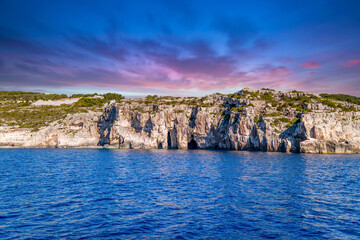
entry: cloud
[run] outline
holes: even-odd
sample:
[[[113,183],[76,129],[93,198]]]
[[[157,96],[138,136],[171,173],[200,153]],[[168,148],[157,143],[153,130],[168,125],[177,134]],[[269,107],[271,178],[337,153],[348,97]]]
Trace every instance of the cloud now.
[[[64,34],[55,45],[50,41],[43,42],[20,34],[13,34],[0,36],[0,56],[6,57],[7,68],[0,71],[0,84],[8,85],[40,87],[67,87],[76,86],[109,87],[127,89],[153,88],[172,89],[189,89],[212,90],[216,91],[229,87],[234,87],[243,85],[256,86],[258,82],[275,85],[279,82],[278,78],[283,78],[292,72],[284,66],[265,66],[261,63],[250,67],[245,67],[248,60],[256,61],[258,57],[254,52],[258,51],[265,52],[272,44],[266,38],[259,36],[257,28],[246,18],[217,16],[208,21],[207,31],[220,33],[225,39],[223,43],[226,51],[218,51],[218,43],[207,36],[183,36],[179,33],[176,24],[169,22],[161,25],[158,33],[141,35],[126,33],[126,27],[119,28],[118,20],[114,18],[107,18],[108,29],[95,33],[83,31],[75,31]],[[149,12],[145,17],[149,27],[156,29],[159,21],[157,15]],[[197,30],[192,19],[185,28]],[[187,13],[174,18],[188,17]],[[184,28],[183,22],[179,25]],[[169,30],[163,31],[164,27]]]
[[[128,49],[126,45],[123,45],[115,39],[111,39],[105,40],[91,36],[77,35],[79,36],[73,37],[68,37],[68,40],[72,43],[78,48],[82,49],[96,56],[101,56],[113,59],[119,61],[124,60],[125,57],[128,53]]]
[[[256,76],[260,77],[275,78],[284,77],[288,75],[293,73],[291,70],[284,66],[277,66],[267,65],[263,65],[263,66],[256,68],[253,71]]]
[[[153,81],[161,77],[164,79],[176,79],[183,82],[186,78],[186,83],[196,85],[194,80],[203,81],[201,79],[221,78],[229,76],[237,70],[236,61],[230,56],[226,55],[218,56],[207,41],[195,39],[196,40],[166,39],[161,40],[156,38],[150,39],[142,39],[126,38],[122,36],[118,36],[111,39],[108,37],[102,39],[91,36],[87,37],[82,35],[77,38],[73,37],[69,40],[77,47],[89,53],[94,57],[107,59],[118,66],[118,71],[129,74],[129,75],[137,78],[132,80],[139,82],[141,78]],[[177,82],[169,81],[168,85],[177,84]],[[183,83],[181,86],[185,87]],[[155,76],[150,78],[151,75]]]
[[[158,61],[168,68],[169,68],[179,73],[184,75],[197,76],[208,76],[217,77],[228,76],[235,71],[235,61],[227,57],[213,57],[203,58],[199,57],[186,59],[182,59],[170,57],[163,59],[158,59]]]
[[[303,90],[325,89],[329,82],[336,83],[335,79],[326,80],[326,75],[320,71],[312,72],[303,69],[313,69],[320,68],[320,64],[315,61],[305,62],[303,59],[285,52],[280,54],[273,50],[278,44],[262,35],[252,23],[243,18],[238,22],[231,18],[220,18],[217,24],[210,25],[208,31],[214,31],[222,36],[217,41],[206,35],[202,36],[183,36],[177,32],[173,24],[168,24],[169,31],[161,31],[150,34],[127,34],[113,25],[108,30],[95,33],[78,31],[62,35],[56,42],[34,40],[33,38],[14,34],[10,36],[0,33],[0,85],[17,87],[21,86],[62,88],[73,87],[92,87],[128,90],[135,92],[146,89],[158,89],[160,93],[168,90],[185,93],[198,90],[215,91],[245,87],[261,88],[266,87],[285,90],[297,88]],[[350,66],[358,64],[359,59],[354,59],[344,63]],[[318,56],[310,55],[304,59],[316,59],[321,62],[325,60]],[[331,59],[333,63],[339,57]],[[156,24],[156,17],[151,24]],[[347,54],[345,59],[352,59]],[[303,62],[301,69],[298,64]],[[341,70],[337,76],[341,76]]]
[[[226,88],[232,88],[238,86],[261,87],[281,87],[285,85],[288,78],[293,72],[285,66],[262,64],[241,70],[243,63],[249,60],[256,60],[256,56],[251,54],[251,50],[244,50],[218,55],[209,41],[202,39],[188,39],[167,37],[137,38],[127,36],[111,31],[106,34],[98,36],[86,34],[81,34],[65,37],[66,42],[64,52],[60,49],[54,50],[47,46],[38,44],[29,44],[29,46],[41,46],[42,51],[33,51],[29,53],[26,49],[15,47],[17,51],[9,51],[8,57],[12,59],[7,69],[0,72],[0,83],[8,86],[55,87],[74,87],[87,86],[105,88],[113,88],[127,90],[131,89],[135,90],[147,88],[170,89],[194,89],[219,91]],[[266,49],[265,42],[259,41],[255,44],[257,48]],[[32,42],[29,40],[23,39],[24,45]]]
[[[306,62],[302,64],[302,67],[305,69],[316,69],[320,67],[320,64],[318,62],[314,61],[308,61],[310,62]]]
[[[346,61],[348,62],[343,63],[344,66],[352,66],[360,64],[360,59],[354,59],[350,60]]]

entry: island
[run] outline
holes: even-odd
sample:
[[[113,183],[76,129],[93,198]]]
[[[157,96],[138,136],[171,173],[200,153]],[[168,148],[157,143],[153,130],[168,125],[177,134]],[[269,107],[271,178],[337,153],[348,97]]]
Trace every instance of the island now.
[[[360,98],[342,94],[317,94],[298,91],[284,92],[266,88],[260,89],[245,88],[233,94],[214,93],[203,97],[179,97],[150,95],[144,98],[125,98],[117,93],[97,94],[75,94],[70,97],[66,95],[13,91],[0,91],[0,147],[5,148],[109,148],[132,149],[206,149],[309,153],[360,153]]]

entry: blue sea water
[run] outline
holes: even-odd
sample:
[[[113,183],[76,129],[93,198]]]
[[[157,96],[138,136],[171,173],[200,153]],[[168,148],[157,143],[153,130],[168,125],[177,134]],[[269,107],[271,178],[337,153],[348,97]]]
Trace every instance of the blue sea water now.
[[[0,149],[0,239],[205,239],[360,239],[360,155],[317,155],[228,151],[132,150],[80,149]]]

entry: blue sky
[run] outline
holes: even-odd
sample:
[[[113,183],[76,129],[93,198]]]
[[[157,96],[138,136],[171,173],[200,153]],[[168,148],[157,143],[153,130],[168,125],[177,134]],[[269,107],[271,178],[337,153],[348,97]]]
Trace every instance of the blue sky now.
[[[245,87],[260,88],[264,87],[285,90],[295,89],[314,92],[346,93],[360,96],[360,8],[360,1],[200,1],[34,1],[2,0],[0,4],[0,90],[26,90],[61,93],[90,92],[120,92],[127,96],[141,96],[149,94],[168,95],[203,95],[214,92],[233,92]]]

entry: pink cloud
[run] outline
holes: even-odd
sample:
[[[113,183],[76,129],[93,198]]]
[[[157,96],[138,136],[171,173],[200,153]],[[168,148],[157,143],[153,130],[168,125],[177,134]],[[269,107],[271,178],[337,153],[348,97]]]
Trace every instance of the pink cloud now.
[[[353,59],[348,61],[342,64],[345,66],[352,66],[356,65],[360,63],[360,59]]]
[[[51,87],[55,88],[68,87],[95,87],[137,92],[147,90],[165,92],[169,89],[175,93],[190,94],[190,90],[198,89],[203,91],[214,92],[227,88],[246,87],[261,88],[265,87],[283,90],[289,90],[296,89],[317,92],[351,92],[358,95],[360,91],[358,79],[360,68],[345,68],[340,66],[360,66],[360,59],[350,55],[339,56],[334,53],[329,54],[308,56],[308,59],[315,59],[320,62],[337,63],[337,68],[329,74],[317,70],[321,65],[316,61],[300,62],[296,59],[288,58],[280,58],[270,64],[259,64],[258,62],[265,63],[260,55],[260,51],[251,51],[247,49],[235,49],[230,53],[220,55],[212,49],[212,45],[206,42],[178,40],[174,41],[150,40],[139,40],[120,37],[116,40],[90,37],[79,37],[72,41],[74,48],[71,54],[49,49],[24,47],[22,51],[5,52],[0,54],[0,85],[26,87]],[[298,73],[291,70],[295,66],[309,70],[302,70]],[[340,64],[337,59],[351,59]],[[346,73],[346,78],[341,77]]]
[[[308,61],[310,62],[303,63],[302,66],[303,68],[308,69],[315,69],[320,67],[320,64],[318,62],[314,61]]]

